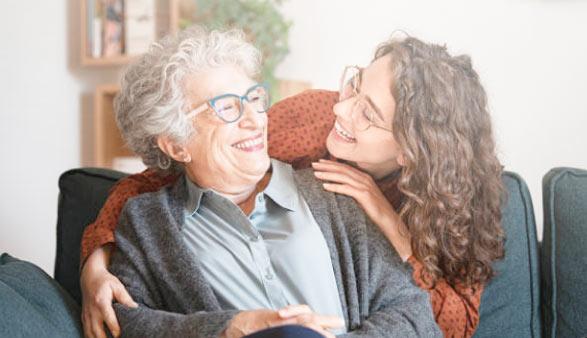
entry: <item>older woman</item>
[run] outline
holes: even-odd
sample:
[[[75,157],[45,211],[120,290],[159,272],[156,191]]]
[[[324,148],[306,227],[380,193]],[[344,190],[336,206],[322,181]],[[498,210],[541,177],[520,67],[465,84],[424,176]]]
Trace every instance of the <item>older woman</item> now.
[[[122,80],[122,90],[116,100],[117,121],[130,148],[141,157],[147,166],[165,173],[182,173],[175,183],[155,192],[141,195],[128,201],[122,212],[116,234],[116,250],[112,257],[111,271],[122,281],[137,304],[114,304],[124,337],[166,336],[239,337],[270,327],[288,324],[302,325],[328,337],[333,337],[330,329],[342,329],[346,336],[433,336],[441,334],[434,323],[426,294],[411,283],[410,275],[381,232],[365,218],[359,206],[353,200],[325,192],[310,170],[294,172],[290,166],[268,157],[266,144],[269,97],[266,85],[253,82],[259,70],[259,53],[236,31],[207,33],[198,27],[154,45],[149,52],[128,68]],[[92,318],[83,317],[87,336],[98,334]]]

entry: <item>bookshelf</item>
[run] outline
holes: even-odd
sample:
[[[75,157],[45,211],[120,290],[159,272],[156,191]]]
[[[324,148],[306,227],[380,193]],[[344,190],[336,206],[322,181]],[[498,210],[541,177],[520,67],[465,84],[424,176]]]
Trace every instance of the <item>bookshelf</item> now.
[[[116,123],[113,102],[115,96],[120,90],[120,85],[115,85],[103,84],[96,87],[94,93],[94,122],[93,126],[94,140],[94,166],[99,167],[113,168],[115,158],[120,157],[135,156],[125,145]]]
[[[91,37],[89,37],[89,31],[92,24],[92,18],[87,17],[89,13],[88,9],[98,3],[104,0],[81,0],[81,64],[84,66],[115,66],[126,65],[138,54],[132,55],[123,52],[121,55],[92,57],[92,48]],[[180,10],[189,4],[189,0],[154,0],[155,13],[154,14],[154,39],[162,38],[165,34],[176,32],[179,28]],[[97,48],[101,50],[104,46]]]

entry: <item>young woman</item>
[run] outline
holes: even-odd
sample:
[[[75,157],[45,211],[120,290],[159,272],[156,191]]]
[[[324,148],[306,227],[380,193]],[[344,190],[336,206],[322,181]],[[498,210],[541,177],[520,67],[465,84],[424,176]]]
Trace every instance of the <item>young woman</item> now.
[[[375,224],[379,226],[402,258],[413,265],[415,282],[430,293],[435,319],[446,336],[464,337],[473,335],[479,319],[478,309],[483,287],[494,274],[492,263],[504,255],[504,235],[500,222],[504,191],[501,181],[502,168],[495,154],[486,94],[467,56],[451,56],[444,47],[425,43],[413,37],[400,40],[390,40],[379,47],[372,63],[365,68],[347,67],[342,78],[338,101],[333,107],[335,122],[327,137],[317,128],[309,127],[298,136],[315,144],[325,141],[329,154],[347,163],[324,160],[313,164],[316,176],[326,181],[323,189],[355,198]],[[118,184],[96,222],[85,231],[82,259],[88,258],[82,272],[85,314],[91,314],[91,322],[106,323],[111,327],[117,323],[111,314],[111,299],[126,302],[124,287],[106,270],[111,243],[115,221],[126,199],[139,193],[156,190],[166,184],[175,181],[175,177],[161,177],[151,171],[132,177]],[[325,147],[316,145],[307,159],[311,159]],[[327,106],[331,96],[324,93],[321,104]],[[305,114],[309,123],[320,118],[315,115]],[[271,134],[269,148],[271,155]]]

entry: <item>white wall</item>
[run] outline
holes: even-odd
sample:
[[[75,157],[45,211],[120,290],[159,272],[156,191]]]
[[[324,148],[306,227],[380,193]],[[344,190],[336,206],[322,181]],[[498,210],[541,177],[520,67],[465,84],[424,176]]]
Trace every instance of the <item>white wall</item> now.
[[[55,253],[58,185],[58,176],[65,170],[80,166],[91,154],[88,150],[90,136],[87,132],[91,127],[88,123],[91,119],[91,94],[95,83],[117,81],[116,69],[84,69],[80,67],[79,0],[37,0],[31,1],[7,0],[0,3],[0,158],[3,162],[0,168],[0,250],[33,262],[52,275]]]
[[[337,89],[340,74],[346,64],[367,65],[371,59],[376,46],[388,38],[394,30],[400,29],[426,41],[446,44],[451,52],[470,54],[488,93],[500,158],[506,169],[520,174],[528,184],[532,196],[540,239],[542,235],[542,177],[549,169],[559,166],[587,167],[587,36],[587,2],[566,0],[502,0],[482,1],[460,0],[429,1],[333,0],[293,0],[285,2],[283,13],[293,21],[290,42],[291,54],[278,70],[280,77],[312,81],[315,88]]]
[[[471,54],[488,92],[502,159],[507,169],[520,173],[529,184],[541,230],[541,178],[548,169],[557,166],[573,166],[587,168],[587,137],[582,131],[587,125],[587,106],[583,99],[587,90],[587,67],[582,60],[587,60],[587,2],[578,0],[411,1],[289,0],[284,3],[284,13],[294,21],[290,42],[291,54],[278,71],[280,77],[312,81],[316,88],[336,89],[341,70],[347,64],[367,65],[377,44],[386,39],[393,30],[403,28],[413,35],[433,42],[446,42],[452,51]],[[4,0],[0,6],[0,149],[0,157],[4,162],[0,170],[0,250],[34,262],[52,274],[55,248],[55,231],[59,174],[68,169],[85,164],[91,155],[91,92],[97,83],[116,81],[119,68],[98,69],[82,68],[79,61],[79,0]]]

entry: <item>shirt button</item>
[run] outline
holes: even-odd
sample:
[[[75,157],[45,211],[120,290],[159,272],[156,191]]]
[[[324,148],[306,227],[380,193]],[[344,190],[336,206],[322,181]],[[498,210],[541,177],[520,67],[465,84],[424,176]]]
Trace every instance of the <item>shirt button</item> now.
[[[273,279],[273,275],[270,273],[266,273],[268,274],[264,277],[268,280],[272,280]]]
[[[250,237],[250,241],[255,242],[257,242],[258,241],[260,236],[259,235],[255,235],[257,236]]]
[[[257,199],[259,201],[257,202],[262,202],[263,200],[263,196],[261,195],[259,195]]]

